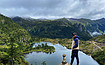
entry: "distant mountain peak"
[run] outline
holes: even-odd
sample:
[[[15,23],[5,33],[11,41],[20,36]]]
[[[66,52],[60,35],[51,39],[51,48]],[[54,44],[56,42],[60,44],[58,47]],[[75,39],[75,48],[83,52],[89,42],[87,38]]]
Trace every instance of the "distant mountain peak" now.
[[[98,19],[101,20],[105,20],[105,18],[100,18],[102,19]]]

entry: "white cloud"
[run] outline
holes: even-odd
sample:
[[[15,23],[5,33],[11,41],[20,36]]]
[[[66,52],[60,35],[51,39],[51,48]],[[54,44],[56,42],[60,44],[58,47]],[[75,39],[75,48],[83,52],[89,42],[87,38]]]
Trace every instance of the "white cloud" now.
[[[59,17],[57,18],[61,17],[65,17],[80,18],[86,18],[93,19],[97,19],[105,17],[105,0],[93,0],[95,1],[91,0],[0,0],[0,13],[1,13],[7,16],[24,16],[28,17],[41,18],[41,17],[44,18],[52,18],[56,17],[54,18]]]
[[[90,32],[88,31],[92,37],[100,35],[102,35],[102,33],[96,32],[98,31]]]

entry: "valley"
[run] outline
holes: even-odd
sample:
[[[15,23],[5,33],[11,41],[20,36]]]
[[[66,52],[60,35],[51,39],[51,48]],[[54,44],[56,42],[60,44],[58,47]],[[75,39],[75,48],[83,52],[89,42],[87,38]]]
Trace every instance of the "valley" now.
[[[80,39],[80,51],[81,51],[87,54],[87,55],[91,55],[100,65],[103,65],[105,62],[102,60],[105,60],[105,36],[104,32],[105,22],[104,24],[105,19],[103,18],[98,20],[82,19],[65,18],[50,20],[48,20],[32,19],[28,18],[16,17],[10,18],[0,14],[0,64],[3,65],[8,64],[6,65],[12,64],[10,65],[16,64],[29,65],[29,63],[23,59],[25,53],[26,54],[35,51],[41,51],[45,53],[50,53],[55,52],[55,51],[54,47],[46,45],[42,45],[35,48],[32,47],[34,43],[43,42],[49,42],[55,45],[56,44],[58,43],[65,47],[69,49],[71,49],[72,35],[73,32],[75,32],[79,35]],[[103,35],[97,36],[99,35],[93,35],[97,37],[90,36],[92,35],[88,32],[93,32],[96,31],[102,34]],[[102,51],[98,48],[92,43],[93,41],[104,50]]]

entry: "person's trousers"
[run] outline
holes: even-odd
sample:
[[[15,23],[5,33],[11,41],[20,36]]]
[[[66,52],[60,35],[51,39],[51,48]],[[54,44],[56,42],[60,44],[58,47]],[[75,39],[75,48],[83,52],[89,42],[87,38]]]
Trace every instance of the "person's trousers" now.
[[[71,61],[71,65],[72,65],[75,57],[76,57],[77,63],[77,65],[79,65],[79,59],[78,54],[78,50],[72,50]]]

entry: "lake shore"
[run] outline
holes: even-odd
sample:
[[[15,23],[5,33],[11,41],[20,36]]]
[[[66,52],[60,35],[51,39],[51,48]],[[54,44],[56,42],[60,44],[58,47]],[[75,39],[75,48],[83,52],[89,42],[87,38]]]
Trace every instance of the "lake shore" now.
[[[67,62],[70,63],[70,60],[71,58],[70,57],[71,56],[71,50],[66,48],[66,47],[63,47],[61,44],[58,43],[58,44],[55,44],[55,45],[51,44],[50,42],[47,42],[49,46],[54,46],[55,47],[55,52],[51,54],[46,54],[46,53],[40,52],[41,53],[33,52],[33,53],[26,54],[26,56],[27,58],[25,58],[27,62],[28,61],[29,63],[34,65],[35,63],[34,62],[37,62],[38,63],[38,65],[41,65],[41,64],[39,64],[39,63],[41,63],[41,62],[46,61],[47,64],[49,65],[50,64],[50,65],[57,65],[60,64],[62,62],[62,55],[65,54],[67,55],[66,58],[67,58]],[[90,57],[91,57],[80,51],[79,53],[79,57],[82,57],[80,58],[82,60],[80,63],[81,64],[84,65],[84,64],[91,65],[92,63],[89,63],[87,61],[84,61],[85,58],[87,58],[87,59],[91,59],[92,62],[93,62],[93,64],[96,63],[95,65],[99,65],[95,62],[95,60],[93,60],[93,58]],[[46,43],[46,42],[40,42],[40,43]],[[34,61],[31,61],[30,59],[33,59]],[[52,62],[52,63],[49,63],[49,62]],[[83,63],[83,62],[86,62],[86,63]],[[36,44],[38,44],[37,42]],[[40,60],[39,62],[38,60]],[[75,61],[75,63],[77,62]],[[39,58],[41,58],[39,59]],[[56,64],[57,63],[57,64]]]
[[[101,64],[104,64],[105,61],[102,60],[105,60],[104,58],[101,57],[104,57],[105,54],[104,52],[105,52],[105,46],[100,46],[100,44],[99,43],[96,43],[97,45],[99,45],[102,49],[104,49],[103,51],[101,51],[99,48],[96,47],[93,43],[90,42],[90,41],[82,41],[81,39],[79,43],[80,47],[80,50],[86,54],[92,57],[93,58],[99,63]],[[40,41],[42,41],[42,42],[51,42],[52,44],[56,44],[58,43],[61,44],[63,46],[67,47],[69,49],[71,48],[72,39],[58,39],[58,38],[57,39],[48,39],[48,38],[40,39]],[[99,60],[99,58],[103,58]],[[103,52],[101,53],[101,52]],[[101,56],[99,57],[99,56]],[[98,53],[98,54],[97,54]],[[100,54],[99,54],[100,53]],[[102,61],[102,62],[101,62]]]

